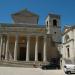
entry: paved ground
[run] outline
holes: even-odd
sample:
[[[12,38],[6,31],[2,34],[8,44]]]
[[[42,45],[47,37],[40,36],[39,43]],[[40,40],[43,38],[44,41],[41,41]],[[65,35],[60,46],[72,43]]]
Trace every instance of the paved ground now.
[[[63,70],[43,70],[39,68],[30,68],[16,67],[0,67],[0,75],[64,75],[64,74]]]
[[[75,74],[64,74],[67,75],[75,75]]]
[[[45,70],[44,72],[43,70],[44,75],[65,75],[63,70]]]

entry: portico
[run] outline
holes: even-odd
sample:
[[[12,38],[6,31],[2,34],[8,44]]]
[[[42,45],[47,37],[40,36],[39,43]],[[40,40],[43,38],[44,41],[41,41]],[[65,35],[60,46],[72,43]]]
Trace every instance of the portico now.
[[[9,60],[9,61],[13,59],[13,61],[20,61],[18,60],[23,61],[44,61],[45,62],[47,60],[46,55],[46,38],[47,40],[46,35],[27,35],[23,34],[25,35],[19,35],[21,34],[17,33],[12,36],[9,34],[2,34],[4,35],[1,34],[2,39],[1,37],[0,39],[1,41],[0,42],[1,46],[0,44],[0,49],[1,53],[0,56],[0,60]],[[3,44],[4,42],[5,46],[5,50],[3,47],[4,47]],[[2,54],[2,51],[4,51],[4,54]],[[39,59],[39,53],[41,57]],[[3,40],[5,37],[6,39],[3,41]],[[41,49],[41,50],[40,52],[39,46]],[[43,46],[40,47],[41,44]],[[40,41],[41,38],[41,43]],[[33,48],[32,46],[33,43]],[[23,53],[23,57],[22,55]]]

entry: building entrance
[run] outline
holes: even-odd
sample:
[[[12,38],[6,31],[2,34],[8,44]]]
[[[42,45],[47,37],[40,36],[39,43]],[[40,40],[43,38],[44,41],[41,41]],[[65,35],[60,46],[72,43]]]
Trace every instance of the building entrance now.
[[[19,56],[19,60],[21,61],[25,61],[26,59],[26,47],[20,47]]]
[[[42,54],[40,53],[38,53],[38,60],[41,61],[42,61]]]

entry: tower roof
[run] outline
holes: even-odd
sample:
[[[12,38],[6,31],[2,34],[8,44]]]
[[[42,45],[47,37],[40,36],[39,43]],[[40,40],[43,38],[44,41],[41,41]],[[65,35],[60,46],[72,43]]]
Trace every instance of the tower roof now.
[[[46,17],[46,18],[49,17],[55,17],[60,19],[60,15],[53,13],[49,13]]]
[[[52,17],[54,16],[55,17],[60,18],[60,15],[52,13],[47,14]]]

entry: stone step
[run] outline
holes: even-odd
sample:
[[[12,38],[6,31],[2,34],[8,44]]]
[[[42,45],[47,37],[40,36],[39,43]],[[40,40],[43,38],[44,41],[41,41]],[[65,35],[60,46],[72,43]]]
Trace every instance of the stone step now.
[[[43,64],[46,64],[42,62],[37,62],[31,61],[27,62],[23,61],[0,61],[0,66],[4,66],[17,67],[35,67],[35,68],[39,67]]]

